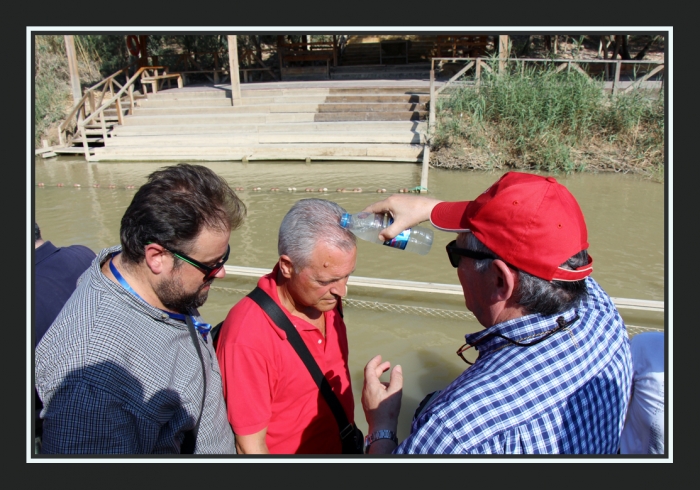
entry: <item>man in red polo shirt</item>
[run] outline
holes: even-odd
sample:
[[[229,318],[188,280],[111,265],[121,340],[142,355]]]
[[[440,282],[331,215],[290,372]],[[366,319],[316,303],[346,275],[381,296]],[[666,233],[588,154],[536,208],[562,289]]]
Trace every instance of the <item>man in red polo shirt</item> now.
[[[229,420],[236,436],[236,446],[238,454],[341,454],[341,444],[338,423],[305,365],[287,338],[286,332],[272,321],[256,302],[246,296],[232,308],[223,323],[217,342],[217,355],[221,370]],[[350,423],[354,422],[354,403],[348,364],[348,341],[340,307],[341,299],[347,292],[346,284],[355,267],[357,251],[354,235],[340,226],[339,221],[345,210],[333,202],[320,199],[304,199],[297,202],[284,217],[279,230],[278,246],[279,260],[273,271],[259,279],[258,287],[267,293],[294,325],[339,400]]]

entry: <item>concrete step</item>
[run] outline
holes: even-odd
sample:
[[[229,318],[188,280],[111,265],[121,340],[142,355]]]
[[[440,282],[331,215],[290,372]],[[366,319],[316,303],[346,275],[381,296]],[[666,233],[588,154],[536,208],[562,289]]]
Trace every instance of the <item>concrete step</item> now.
[[[222,124],[244,123],[251,124],[282,123],[305,122],[313,122],[315,113],[258,113],[254,114],[236,113],[229,114],[198,114],[176,115],[138,115],[128,116],[124,118],[124,126],[169,125],[209,124],[213,125]]]
[[[318,113],[343,112],[368,112],[379,113],[410,111],[427,111],[426,105],[419,103],[363,103],[342,102],[338,103],[328,103],[318,106]]]
[[[399,112],[336,112],[320,113],[315,115],[315,121],[382,121],[425,120],[428,116],[428,111],[401,111]]]
[[[144,148],[122,147],[112,147],[94,148],[94,154],[89,161],[233,161],[246,159],[251,160],[304,160],[308,158],[312,160],[372,160],[415,162],[422,160],[423,145],[399,144],[293,144],[285,143],[283,144],[269,144],[203,147],[177,147],[175,151],[169,146]]]
[[[230,89],[212,90],[199,90],[195,87],[185,87],[185,90],[178,89],[172,91],[164,90],[154,94],[149,92],[144,100],[161,100],[184,99],[190,99],[194,98],[199,99],[210,99],[231,98],[231,93]]]
[[[339,103],[343,102],[354,103],[427,103],[429,100],[429,94],[379,94],[375,95],[367,94],[352,94],[348,95],[330,95],[326,97],[325,102],[328,103]]]
[[[230,113],[226,114],[210,113],[199,114],[141,115],[131,115],[124,118],[124,126],[172,125],[209,124],[213,125],[242,123],[253,124],[318,122],[345,121],[387,121],[418,120],[427,118],[428,111],[416,111],[374,112],[322,112],[316,113],[312,112],[302,113],[295,112],[257,113],[248,114],[244,113]]]
[[[314,103],[318,104],[327,103],[350,102],[359,103],[384,103],[417,102],[427,102],[429,99],[429,95],[413,94],[379,94],[376,93],[372,94],[319,95],[315,96],[286,96],[268,97],[264,96],[246,97],[242,99],[242,105],[246,106],[251,105],[277,104],[290,102],[297,103]]]
[[[104,143],[107,147],[196,146],[217,146],[266,143],[270,144],[293,143],[379,143],[424,144],[425,139],[420,132],[405,131],[339,131],[301,132],[241,132],[225,134],[173,135],[152,135],[148,136],[140,135],[110,137]]]
[[[277,104],[259,104],[236,106],[209,106],[187,107],[173,106],[169,107],[151,108],[150,107],[137,109],[134,114],[141,116],[170,115],[174,116],[200,114],[257,114],[280,113],[317,113],[321,105],[317,103],[281,103]]]
[[[383,95],[388,94],[398,95],[396,94],[429,95],[429,89],[427,86],[425,89],[408,86],[403,87],[401,86],[395,86],[393,87],[383,87],[379,89],[371,87],[350,87],[341,89],[335,88],[330,89],[329,95],[341,95],[364,94],[375,95],[379,93]]]
[[[343,131],[398,132],[402,131],[425,132],[427,128],[427,121],[347,121],[284,123],[256,124],[209,124],[147,125],[143,126],[135,125],[115,127],[110,133],[113,137],[132,136],[181,135],[223,134],[251,132],[256,133],[305,132],[316,133],[330,131]]]
[[[165,98],[145,100],[139,102],[137,107],[146,108],[156,108],[177,106],[178,107],[198,107],[202,106],[211,107],[228,107],[232,106],[231,99],[230,97],[204,98],[194,97],[192,98]]]

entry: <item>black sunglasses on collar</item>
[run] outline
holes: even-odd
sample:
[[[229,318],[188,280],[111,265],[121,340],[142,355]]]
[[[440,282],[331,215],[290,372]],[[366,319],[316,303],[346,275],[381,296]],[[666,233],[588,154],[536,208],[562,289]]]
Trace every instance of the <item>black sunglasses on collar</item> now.
[[[490,254],[471,250],[462,248],[456,246],[456,240],[453,240],[446,245],[446,251],[451,264],[454,268],[458,267],[462,256],[468,257],[477,260],[492,259],[492,260],[497,258]]]

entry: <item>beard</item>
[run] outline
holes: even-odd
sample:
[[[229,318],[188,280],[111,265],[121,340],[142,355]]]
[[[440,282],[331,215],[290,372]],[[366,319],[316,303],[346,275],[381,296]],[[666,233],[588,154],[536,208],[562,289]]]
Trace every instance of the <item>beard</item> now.
[[[203,291],[203,288],[211,284],[213,280],[202,283],[197,290],[189,293],[185,291],[179,276],[173,276],[162,281],[155,290],[155,292],[161,302],[168,308],[177,312],[185,314],[192,310],[197,309],[205,303],[208,297],[209,290]]]

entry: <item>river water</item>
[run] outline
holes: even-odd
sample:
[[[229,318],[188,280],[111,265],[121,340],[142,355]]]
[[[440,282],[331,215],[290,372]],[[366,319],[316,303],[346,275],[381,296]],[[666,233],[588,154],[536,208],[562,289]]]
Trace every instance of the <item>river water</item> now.
[[[345,311],[350,349],[350,364],[358,425],[366,434],[366,425],[360,402],[364,364],[376,354],[403,367],[405,381],[398,439],[402,440],[409,433],[412,414],[425,394],[445,386],[468,366],[454,353],[464,342],[464,334],[483,328],[467,313],[462,296],[350,286]],[[229,265],[271,269],[277,261],[277,231],[282,218],[295,201],[312,196],[332,200],[353,213],[399,189],[419,186],[421,165],[401,163],[214,162],[205,164],[226,179],[232,187],[244,187],[237,192],[248,208],[248,218],[242,227],[232,233]],[[589,233],[590,253],[594,258],[594,277],[612,297],[660,301],[665,300],[665,186],[636,176],[616,174],[576,174],[555,176],[575,195],[585,215]],[[87,163],[79,156],[35,160],[34,215],[44,238],[59,246],[80,243],[96,251],[118,243],[121,216],[147,175],[166,163]],[[443,248],[456,235],[436,230],[433,249],[424,257],[358,240],[358,258],[355,276],[450,284],[459,284],[455,269],[450,266]],[[444,200],[474,199],[503,173],[430,169],[427,195]],[[231,306],[255,286],[256,278],[228,276],[214,284],[207,303],[200,310],[205,319],[213,324],[222,321]],[[642,329],[664,329],[664,313],[626,309],[619,309],[627,325]],[[337,188],[362,188],[362,192],[339,193]],[[383,187],[387,194],[375,192]]]

